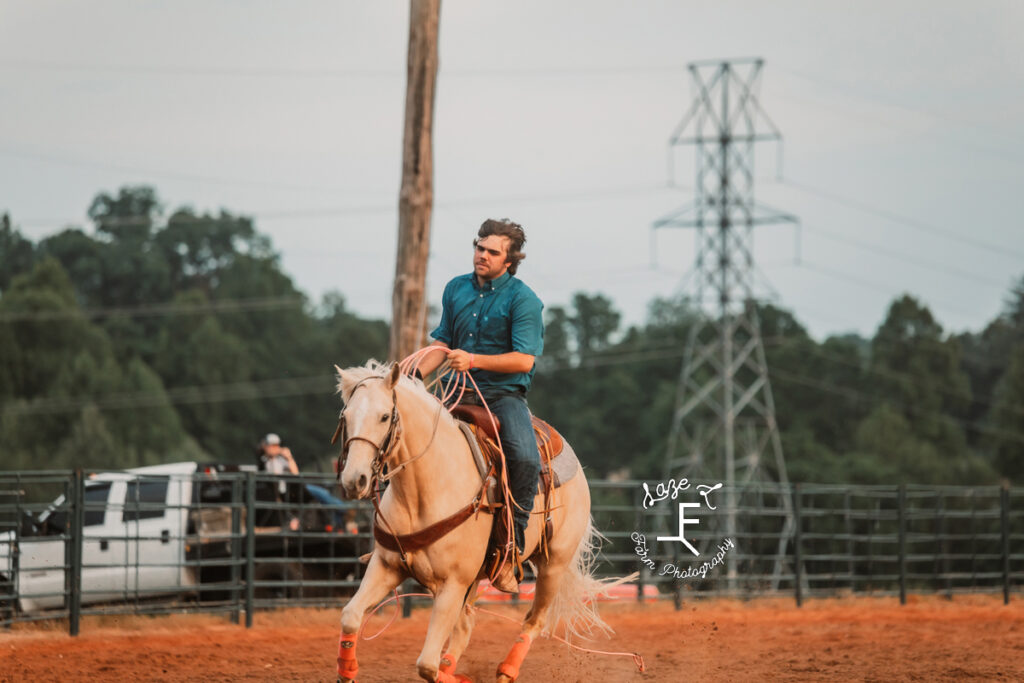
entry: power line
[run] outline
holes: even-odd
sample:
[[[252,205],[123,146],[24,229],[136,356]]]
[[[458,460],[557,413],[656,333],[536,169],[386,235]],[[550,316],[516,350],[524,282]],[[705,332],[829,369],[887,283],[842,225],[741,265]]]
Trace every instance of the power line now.
[[[193,304],[168,303],[164,304],[145,304],[133,306],[52,311],[26,311],[0,312],[0,322],[47,321],[57,321],[82,318],[96,319],[120,316],[133,317],[143,317],[274,310],[289,308],[301,308],[305,303],[304,297],[272,297],[241,299],[221,299]]]
[[[850,360],[839,355],[827,352],[819,345],[815,344],[810,350],[816,356],[867,372],[882,377],[915,381],[916,377],[912,374],[883,368]],[[968,402],[975,402],[990,407],[995,407],[995,401],[974,396],[960,394],[942,387],[927,387],[931,391],[935,391],[957,399],[962,399]],[[777,346],[784,346],[795,338],[778,336],[765,339],[766,343],[771,343]],[[1024,416],[1024,405],[1018,404],[1003,404],[1012,411]],[[925,388],[919,384],[915,384],[919,388]]]
[[[802,226],[813,232],[825,236],[835,241],[903,261],[946,274],[1001,288],[1005,287],[1006,283],[967,271],[922,259],[903,252],[852,238],[847,237],[839,233],[806,223]]]
[[[997,428],[944,414],[936,411],[922,410],[916,407],[886,399],[885,402],[913,413],[933,416],[944,421],[954,423],[962,427],[969,427],[981,432],[1004,437],[1020,443],[1024,443],[1024,432],[1009,431]],[[848,398],[860,400],[870,400],[874,397],[854,389],[847,387],[824,382],[808,376],[784,371],[774,368],[772,374],[780,379],[844,396]]]
[[[852,94],[850,86],[824,77],[813,75],[801,70],[776,66],[774,68],[816,85],[824,85],[863,102],[880,105],[930,119],[953,126],[970,128],[982,134],[991,134],[991,130],[971,121],[960,120],[942,116],[930,111],[923,110],[900,103],[863,95],[862,93]],[[1019,158],[1006,155],[1003,149],[959,139],[958,144],[967,144],[1002,160],[1019,164],[1023,161]],[[876,122],[882,123],[888,127],[893,128],[890,121],[875,119]],[[840,113],[847,115],[851,113],[847,108]]]
[[[589,370],[594,367],[620,365],[683,356],[681,347],[676,347],[674,351],[666,349],[643,353],[625,354],[620,358],[595,359],[588,364],[567,367],[549,368],[544,372],[561,371]],[[774,365],[770,375],[792,382],[859,400],[874,400],[876,397],[846,386],[825,382],[810,376],[783,371]],[[934,416],[942,420],[954,422],[960,426],[972,428],[978,431],[1011,439],[1024,444],[1024,432],[1009,431],[931,410],[924,410],[886,399],[889,403],[918,414]],[[1011,410],[1024,414],[1024,405],[1010,404]]]
[[[32,71],[105,73],[177,76],[225,76],[255,78],[271,77],[278,78],[405,78],[405,69],[350,68],[243,66],[217,66],[92,64],[34,60],[0,60],[0,68]],[[497,67],[447,68],[441,65],[439,72],[447,77],[542,76],[567,75],[575,76],[650,73],[663,73],[677,75],[685,71],[685,65],[679,64],[652,65],[637,64],[633,65],[597,65],[503,68]]]
[[[898,288],[886,287],[852,274],[828,267],[815,264],[804,259],[801,259],[800,267],[827,275],[831,277],[853,283],[885,294],[888,296],[893,296],[893,290]],[[977,311],[970,311],[951,306],[947,304],[938,304],[936,308],[961,315],[968,316],[976,315]]]
[[[885,209],[876,207],[859,200],[852,199],[829,191],[787,178],[780,178],[777,182],[798,190],[859,211],[899,224],[970,246],[1008,257],[1024,259],[1024,252],[975,238],[968,237],[947,229],[935,226],[920,220]]]
[[[190,404],[211,403],[330,393],[335,379],[332,374],[212,385],[199,385],[167,389],[163,392],[130,392],[101,396],[72,398],[62,397],[35,399],[7,405],[0,411],[2,415],[22,416],[76,413],[88,406],[93,405],[102,410],[116,410]],[[594,368],[638,363],[680,357],[683,352],[680,345],[661,347],[619,347],[591,354],[578,365],[569,366],[538,368],[539,375],[558,371],[586,371]],[[872,400],[876,397],[846,386],[824,382],[810,376],[786,372],[774,367],[771,372],[773,377],[859,400]],[[987,433],[1004,437],[1024,443],[1024,433],[1013,432],[958,418],[936,411],[925,411],[897,403],[893,404],[919,414],[930,415]],[[1011,410],[1024,413],[1024,406],[1010,404]],[[562,352],[561,357],[570,357],[572,352]],[[768,339],[787,339],[782,336]]]
[[[160,407],[171,405],[214,403],[241,400],[253,400],[277,397],[307,395],[321,393],[328,395],[333,387],[334,377],[329,374],[293,378],[285,378],[214,385],[200,385],[167,389],[163,392],[131,392],[89,397],[59,397],[38,399],[6,405],[0,414],[16,416],[76,413],[92,404],[101,410],[115,410]]]
[[[247,186],[288,190],[317,191],[337,193],[349,189],[341,186],[329,186],[299,185],[270,181],[230,178],[174,171],[149,169],[130,165],[90,161],[72,157],[0,147],[0,155],[77,167],[95,168],[115,172],[168,178],[176,180],[208,184]]]
[[[556,193],[525,194],[484,197],[468,197],[436,202],[435,207],[439,209],[450,209],[459,207],[518,202],[523,203],[555,203],[608,198],[619,196],[665,191],[666,187],[660,183],[648,183],[598,188],[587,188]],[[327,207],[272,210],[261,210],[231,215],[230,220],[260,220],[326,218],[341,216],[397,212],[397,204],[390,203]],[[152,227],[162,229],[171,224],[202,224],[226,219],[217,215],[202,214],[198,215],[172,215],[165,221]],[[124,226],[139,225],[154,222],[152,218],[144,216],[115,216],[96,220],[107,225]],[[82,219],[51,219],[44,221],[28,219],[19,219],[19,224],[24,223],[39,227],[62,227]]]

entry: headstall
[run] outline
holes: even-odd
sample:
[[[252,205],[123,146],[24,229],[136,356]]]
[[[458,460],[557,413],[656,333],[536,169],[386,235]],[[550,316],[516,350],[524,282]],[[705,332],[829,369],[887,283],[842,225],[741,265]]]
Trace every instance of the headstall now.
[[[331,441],[332,446],[340,440],[342,445],[337,461],[337,480],[340,481],[341,474],[347,462],[350,444],[355,441],[363,441],[371,445],[377,451],[370,468],[378,479],[388,458],[399,442],[401,437],[401,425],[397,405],[397,396],[394,388],[392,388],[392,408],[389,427],[387,432],[379,445],[367,438],[359,435],[347,437],[347,424],[344,413],[344,408],[340,413],[337,427]],[[375,376],[361,380],[353,389],[349,396],[350,400],[355,391],[368,381],[372,379],[387,379]]]

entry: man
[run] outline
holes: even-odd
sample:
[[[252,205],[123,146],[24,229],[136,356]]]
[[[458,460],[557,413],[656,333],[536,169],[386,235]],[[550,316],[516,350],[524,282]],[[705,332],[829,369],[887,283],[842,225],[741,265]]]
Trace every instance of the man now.
[[[295,475],[299,474],[299,469],[289,448],[282,446],[280,437],[275,433],[269,433],[260,441],[259,468],[269,473],[280,475],[290,474]],[[286,516],[288,520],[288,527],[293,531],[297,531],[301,525],[297,510],[293,509],[286,510],[282,509],[275,513],[281,516],[281,520],[274,520],[282,523]],[[283,480],[277,483],[277,494],[280,502],[290,502],[289,489],[288,484]],[[297,492],[293,489],[293,495]]]
[[[443,347],[454,371],[470,371],[488,406],[501,422],[500,437],[506,460],[510,491],[515,501],[513,506],[515,543],[521,555],[524,548],[524,535],[537,491],[540,461],[526,398],[535,369],[535,359],[543,350],[542,303],[533,291],[514,276],[524,256],[521,250],[526,240],[522,227],[506,219],[484,221],[474,242],[473,273],[453,278],[443,291],[441,324],[431,333],[435,346]],[[517,577],[510,562],[496,579],[495,586],[507,592],[518,593]],[[439,352],[428,355],[420,365],[423,376],[434,371],[445,359]]]
[[[261,469],[274,474],[299,474],[299,470],[289,448],[282,446],[280,437],[274,433],[268,433],[260,443],[261,452],[260,459]]]

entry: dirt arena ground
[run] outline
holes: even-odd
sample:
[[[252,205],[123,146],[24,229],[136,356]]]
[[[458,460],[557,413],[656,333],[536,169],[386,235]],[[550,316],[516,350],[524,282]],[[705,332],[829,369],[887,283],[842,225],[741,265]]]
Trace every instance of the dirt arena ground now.
[[[556,641],[542,639],[535,643],[521,671],[520,682],[635,681],[901,681],[1024,680],[1024,600],[1005,606],[996,596],[941,597],[912,597],[904,608],[894,599],[865,598],[810,601],[798,610],[790,600],[696,601],[677,611],[666,603],[604,605],[602,612],[617,631],[615,638],[595,645],[601,649],[639,652],[646,661],[647,673],[639,674],[630,658],[574,653]],[[288,610],[258,614],[251,631],[215,616],[92,618],[84,620],[81,637],[68,638],[61,623],[18,626],[0,634],[0,681],[333,681],[340,610]],[[360,683],[416,680],[414,662],[426,631],[428,610],[416,609],[410,619],[398,619],[379,639],[359,642]],[[480,614],[470,648],[458,668],[476,681],[493,681],[493,671],[517,634],[517,625],[491,615]],[[387,613],[373,617],[364,635],[371,635],[387,622]],[[489,608],[510,616],[522,615],[526,608]]]

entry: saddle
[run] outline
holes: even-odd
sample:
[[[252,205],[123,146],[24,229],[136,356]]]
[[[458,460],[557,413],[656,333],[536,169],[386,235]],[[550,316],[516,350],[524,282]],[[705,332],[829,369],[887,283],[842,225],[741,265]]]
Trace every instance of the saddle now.
[[[485,483],[486,506],[494,511],[505,503],[501,495],[504,488],[498,485],[501,471],[499,442],[500,421],[481,406],[470,404],[461,404],[452,409],[452,415],[460,421],[460,426],[472,451],[481,477]],[[533,428],[541,458],[541,466],[538,487],[543,496],[544,531],[541,535],[539,550],[545,553],[552,534],[551,508],[551,493],[572,478],[581,467],[572,449],[564,449],[565,444],[560,434],[547,423],[535,416],[531,416]],[[504,553],[512,538],[512,531],[507,524],[507,515],[495,515],[487,556],[482,573],[492,580],[500,569]]]
[[[500,493],[504,488],[500,483],[501,472],[498,442],[499,423],[480,406],[463,404],[452,410],[472,452],[482,483],[480,494],[468,505],[447,518],[416,532],[399,535],[382,528],[379,513],[375,517],[373,532],[376,542],[383,547],[401,554],[404,562],[408,552],[425,548],[457,527],[479,511],[493,513],[505,505]],[[533,427],[541,457],[539,488],[544,497],[543,511],[545,523],[538,550],[547,554],[547,545],[552,535],[551,498],[552,491],[571,480],[580,469],[579,461],[571,448],[567,448],[560,434],[544,421],[532,415]],[[495,514],[485,561],[480,573],[480,578],[494,579],[508,556],[508,549],[512,544],[512,531],[504,514]],[[517,565],[527,558],[514,558]]]

